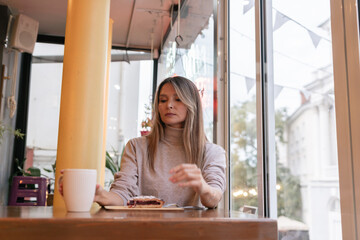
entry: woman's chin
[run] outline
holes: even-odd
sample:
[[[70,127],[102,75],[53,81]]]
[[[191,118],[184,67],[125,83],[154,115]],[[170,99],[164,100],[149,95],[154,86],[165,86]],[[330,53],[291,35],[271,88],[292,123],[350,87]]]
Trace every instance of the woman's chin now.
[[[176,124],[170,123],[165,123],[167,127],[168,126],[174,128],[183,128],[183,124],[179,123],[174,123]]]

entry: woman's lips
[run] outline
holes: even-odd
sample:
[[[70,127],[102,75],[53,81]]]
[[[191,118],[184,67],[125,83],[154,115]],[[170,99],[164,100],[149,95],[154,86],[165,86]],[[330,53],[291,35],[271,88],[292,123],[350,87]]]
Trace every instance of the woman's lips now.
[[[175,114],[173,113],[166,113],[165,116],[175,116]]]

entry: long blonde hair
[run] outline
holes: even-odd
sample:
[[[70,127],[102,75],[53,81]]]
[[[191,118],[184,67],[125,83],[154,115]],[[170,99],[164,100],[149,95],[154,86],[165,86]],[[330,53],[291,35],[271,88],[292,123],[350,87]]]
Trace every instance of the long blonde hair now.
[[[202,166],[204,156],[205,146],[207,139],[204,131],[203,120],[203,115],[201,101],[198,89],[194,83],[186,78],[178,76],[170,77],[161,82],[156,92],[154,102],[154,107],[153,126],[151,132],[147,137],[148,141],[148,159],[150,168],[155,172],[154,163],[159,141],[164,137],[165,123],[161,120],[159,110],[159,98],[160,92],[163,86],[168,83],[172,84],[179,98],[187,108],[187,114],[184,125],[183,138],[183,142],[185,150],[185,155],[188,163],[192,163],[200,167]]]

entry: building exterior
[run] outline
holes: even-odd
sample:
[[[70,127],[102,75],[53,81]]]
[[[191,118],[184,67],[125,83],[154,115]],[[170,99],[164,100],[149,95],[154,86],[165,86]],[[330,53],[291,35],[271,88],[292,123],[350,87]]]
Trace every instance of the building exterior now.
[[[316,80],[304,87],[304,91],[299,91],[301,102],[300,106],[287,120],[286,125],[287,144],[285,144],[286,152],[286,159],[281,159],[290,169],[292,174],[300,178],[301,192],[303,208],[303,222],[309,226],[310,239],[341,239],[340,205],[339,180],[337,162],[337,153],[335,112],[332,75],[320,76],[317,71],[314,75]],[[327,70],[331,71],[330,66]]]

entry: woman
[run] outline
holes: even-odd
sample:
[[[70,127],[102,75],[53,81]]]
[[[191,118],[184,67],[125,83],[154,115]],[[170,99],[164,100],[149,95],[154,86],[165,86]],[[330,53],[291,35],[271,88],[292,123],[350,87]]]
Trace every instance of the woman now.
[[[225,152],[221,147],[207,141],[204,131],[201,102],[198,90],[194,83],[185,78],[177,76],[165,79],[159,86],[155,98],[153,124],[152,131],[148,136],[131,139],[126,145],[121,162],[121,171],[115,174],[115,178],[109,192],[97,185],[94,201],[102,205],[125,205],[130,198],[139,195],[151,195],[163,199],[166,204],[175,203],[180,206],[190,205],[195,206],[216,207],[220,200],[225,189]]]

